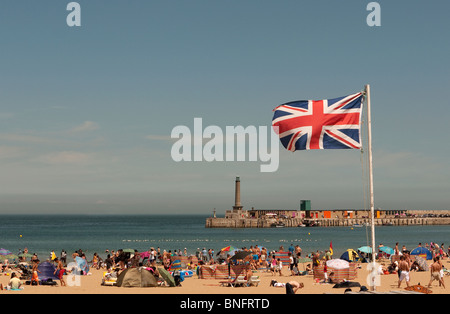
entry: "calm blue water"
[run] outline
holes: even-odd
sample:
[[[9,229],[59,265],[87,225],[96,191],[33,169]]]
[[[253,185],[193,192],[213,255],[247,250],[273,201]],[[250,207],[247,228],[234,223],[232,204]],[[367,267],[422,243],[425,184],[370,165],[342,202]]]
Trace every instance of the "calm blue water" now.
[[[286,250],[291,243],[300,245],[305,253],[328,249],[331,240],[336,255],[339,255],[348,248],[356,249],[361,246],[370,245],[370,228],[332,227],[249,229],[208,229],[204,227],[206,216],[193,215],[109,216],[103,216],[13,215],[0,216],[0,247],[5,248],[17,254],[18,250],[27,247],[30,253],[37,253],[41,259],[47,258],[53,249],[58,254],[63,249],[70,253],[81,248],[89,256],[95,252],[105,257],[105,249],[113,250],[131,248],[140,251],[147,250],[151,247],[169,250],[187,249],[189,254],[194,254],[197,248],[211,248],[217,251],[226,246],[231,245],[239,248],[254,245],[263,246],[271,250],[277,250],[282,244]],[[407,226],[401,227],[381,226],[376,228],[376,242],[393,247],[397,241],[400,246],[405,245],[409,249],[415,248],[419,242],[431,242],[444,243],[446,248],[450,243],[450,226]]]

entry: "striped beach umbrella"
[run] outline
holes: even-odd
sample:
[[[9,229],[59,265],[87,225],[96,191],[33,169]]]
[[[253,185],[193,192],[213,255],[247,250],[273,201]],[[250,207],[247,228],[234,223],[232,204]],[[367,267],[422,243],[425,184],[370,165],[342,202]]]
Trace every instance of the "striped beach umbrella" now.
[[[228,246],[223,248],[219,251],[225,252],[228,252],[236,250],[236,248],[232,246]]]
[[[6,256],[7,255],[11,255],[12,253],[12,252],[6,249],[2,248],[0,250],[0,255]]]

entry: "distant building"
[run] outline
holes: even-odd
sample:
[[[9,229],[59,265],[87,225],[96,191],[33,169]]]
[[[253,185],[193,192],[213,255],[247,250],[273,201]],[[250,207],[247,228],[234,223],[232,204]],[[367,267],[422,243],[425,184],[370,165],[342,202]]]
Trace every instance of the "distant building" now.
[[[371,212],[367,209],[313,209],[311,205],[311,200],[301,200],[299,209],[256,209],[252,207],[250,210],[245,210],[241,203],[240,178],[236,176],[235,185],[235,203],[231,210],[227,210],[224,218],[217,218],[215,208],[212,216],[206,219],[205,228],[254,228],[285,227],[310,226],[318,225],[323,226],[347,226],[357,224],[365,224],[371,221]],[[436,210],[382,210],[378,208],[374,211],[375,221],[375,225],[410,225],[443,224],[450,224],[450,211]]]

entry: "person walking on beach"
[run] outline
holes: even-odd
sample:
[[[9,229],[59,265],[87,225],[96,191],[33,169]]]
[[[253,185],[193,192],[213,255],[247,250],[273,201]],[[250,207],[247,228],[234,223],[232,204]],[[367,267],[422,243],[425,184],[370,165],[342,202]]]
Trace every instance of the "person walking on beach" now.
[[[406,260],[405,255],[402,255],[400,258],[400,262],[398,267],[401,272],[399,278],[398,284],[398,288],[400,288],[401,283],[404,279],[408,288],[410,279],[409,275],[410,265]]]
[[[62,286],[66,286],[66,284],[63,278],[63,277],[65,270],[63,266],[62,261],[57,258],[54,259],[55,263],[57,263],[57,267],[56,268],[54,274],[58,273],[58,277],[60,281],[61,285]]]
[[[439,257],[435,257],[433,260],[434,262],[430,267],[430,272],[431,276],[430,281],[428,285],[428,288],[430,288],[433,281],[435,280],[439,282],[439,285],[442,285],[444,288],[445,290],[445,285],[442,277],[441,276],[442,265],[439,260]]]
[[[281,276],[283,276],[282,273],[283,264],[281,260],[280,259],[279,257],[277,260],[277,266],[276,271],[280,273],[278,274]]]
[[[276,259],[275,255],[271,255],[273,256],[270,259],[270,269],[272,273],[272,276],[274,276],[276,271]]]

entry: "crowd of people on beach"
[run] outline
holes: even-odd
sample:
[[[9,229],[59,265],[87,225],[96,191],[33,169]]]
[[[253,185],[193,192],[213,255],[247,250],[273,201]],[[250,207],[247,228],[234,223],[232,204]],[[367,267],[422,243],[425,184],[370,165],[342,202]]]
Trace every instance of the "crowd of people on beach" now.
[[[194,254],[189,254],[187,249],[169,250],[151,247],[148,251],[140,252],[136,250],[105,250],[102,255],[106,258],[95,252],[89,260],[81,248],[71,254],[73,261],[67,261],[68,253],[62,249],[58,257],[53,250],[45,260],[55,265],[55,273],[58,277],[62,286],[66,285],[64,275],[74,271],[69,265],[74,262],[79,266],[76,271],[81,275],[89,275],[89,268],[104,269],[109,273],[118,276],[119,272],[131,267],[147,267],[153,274],[158,275],[158,267],[163,267],[167,270],[171,270],[174,257],[189,257],[192,262],[185,265],[187,269],[196,270],[199,266],[221,264],[230,265],[237,262],[231,258],[237,251],[247,251],[248,254],[244,261],[238,261],[245,264],[249,272],[263,270],[271,273],[275,277],[280,277],[313,274],[315,267],[323,266],[325,278],[321,283],[336,283],[333,272],[327,273],[327,261],[333,258],[331,250],[311,252],[302,257],[303,251],[299,245],[292,244],[286,249],[282,245],[276,250],[268,251],[267,248],[256,245],[239,249],[232,252],[224,250],[215,253],[214,249],[198,248]],[[392,255],[400,258],[396,259],[388,259],[389,263],[381,263],[378,274],[398,274],[398,289],[404,281],[407,287],[410,287],[411,272],[424,270],[411,255],[409,250],[403,245],[401,249],[397,242]],[[443,244],[439,245],[433,242],[427,243],[423,246],[432,252],[433,262],[430,266],[430,280],[428,287],[435,281],[445,289],[443,259],[450,256],[450,245],[446,252]],[[19,259],[10,264],[7,260],[0,263],[1,271],[12,271],[17,264],[26,262],[26,256],[31,257],[29,261],[31,265],[31,284],[37,284],[40,260],[36,253],[29,255],[26,247],[24,250],[19,252]],[[9,288],[20,289],[17,273],[12,272]],[[381,250],[384,244],[379,244],[377,255],[377,261],[391,257]],[[288,265],[276,256],[276,252],[287,252],[289,260]],[[371,258],[371,254],[366,254],[358,251],[359,262],[368,262]],[[288,286],[290,290],[297,290],[303,287],[303,283],[291,282]],[[272,285],[286,287],[286,283],[282,283],[272,280]],[[299,266],[300,262],[304,263],[302,272]],[[421,242],[417,246],[422,247]]]

